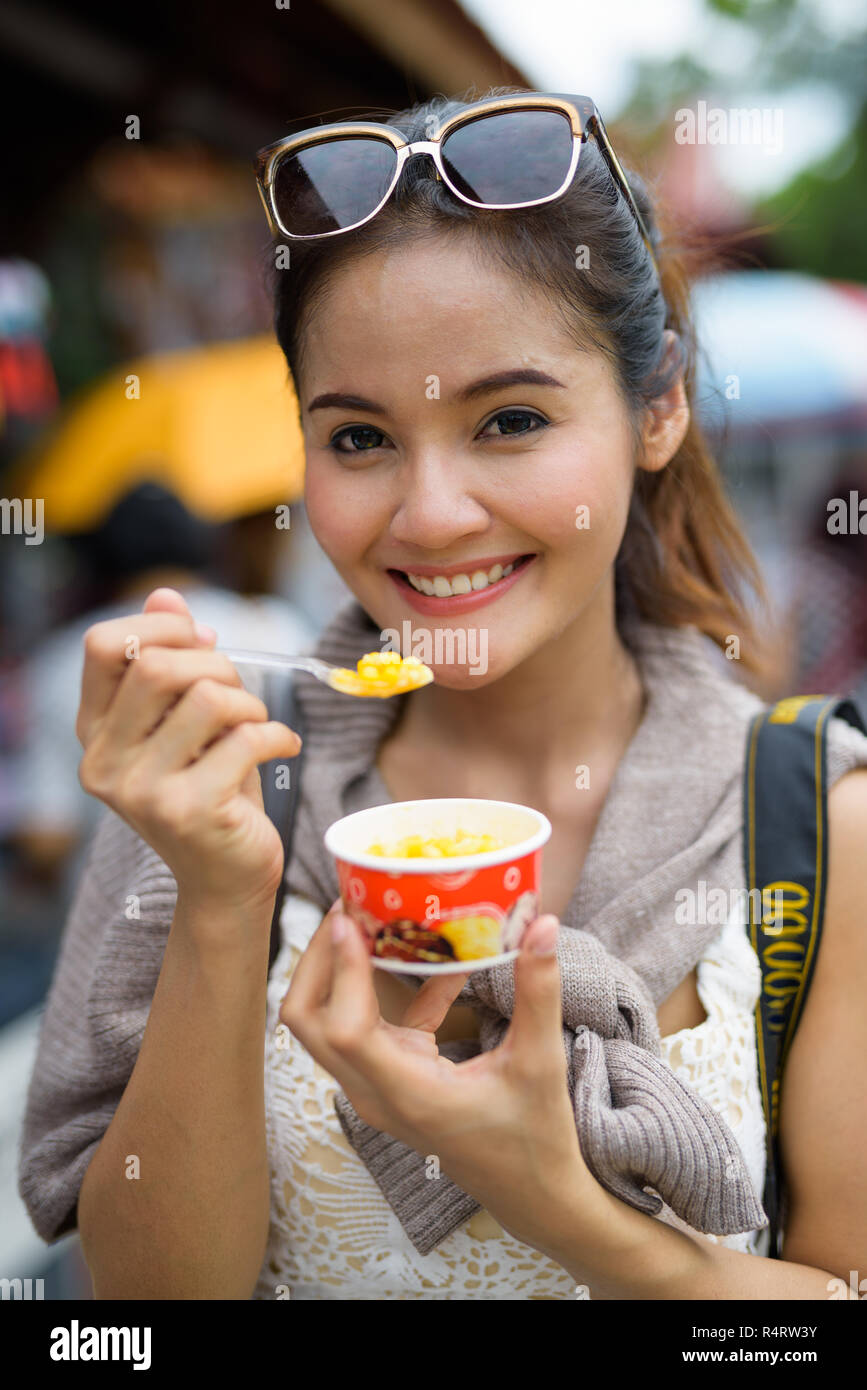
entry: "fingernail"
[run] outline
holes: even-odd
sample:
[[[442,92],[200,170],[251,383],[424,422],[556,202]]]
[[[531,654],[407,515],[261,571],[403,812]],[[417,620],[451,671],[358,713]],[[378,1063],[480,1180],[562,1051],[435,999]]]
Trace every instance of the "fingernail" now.
[[[217,640],[217,633],[213,628],[206,624],[199,622],[195,622],[195,632],[199,641],[210,644]]]
[[[531,949],[532,953],[539,955],[550,955],[555,953],[559,934],[560,923],[557,917],[549,914],[540,919],[541,925],[537,924]]]
[[[339,943],[345,939],[347,934],[347,923],[345,917],[338,914],[332,919],[332,942]]]

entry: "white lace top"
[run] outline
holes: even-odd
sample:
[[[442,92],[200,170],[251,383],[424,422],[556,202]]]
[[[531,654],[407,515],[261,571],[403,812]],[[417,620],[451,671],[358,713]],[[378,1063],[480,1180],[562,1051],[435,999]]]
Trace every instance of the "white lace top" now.
[[[577,1288],[565,1270],[546,1256],[509,1236],[486,1210],[479,1212],[424,1258],[415,1250],[371,1175],[344,1136],[332,1103],[338,1084],[279,1022],[278,1013],[294,968],[323,916],[320,909],[301,897],[288,896],[281,920],[282,944],[269,981],[265,1056],[266,1122],[271,1184],[271,1212],[268,1244],[254,1299],[349,1300],[424,1299],[575,1299]],[[708,1017],[702,1024],[662,1039],[662,1055],[675,1072],[726,1118],[741,1148],[760,1200],[765,1175],[765,1126],[758,1081],[754,1014],[760,987],[760,966],[738,915],[734,914],[697,964],[697,990]],[[767,1254],[766,1231],[705,1238],[746,1253]]]

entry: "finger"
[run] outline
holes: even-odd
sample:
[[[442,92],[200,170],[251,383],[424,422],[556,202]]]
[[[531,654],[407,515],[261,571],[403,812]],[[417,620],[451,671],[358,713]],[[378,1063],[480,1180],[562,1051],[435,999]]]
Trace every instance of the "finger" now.
[[[449,1009],[469,977],[469,972],[428,978],[418,991],[402,1017],[402,1026],[435,1033],[444,1020]]]
[[[166,647],[199,647],[213,645],[213,629],[199,628],[192,618],[178,613],[153,612],[93,624],[84,635],[84,663],[79,714],[76,725],[77,736],[85,746],[96,722],[104,716],[131,659],[139,658],[144,647],[155,645]]]
[[[303,1027],[303,1017],[313,1010],[321,1008],[330,996],[333,966],[332,925],[335,916],[342,912],[342,901],[339,897],[331,906],[314,933],[293,972],[290,987],[281,1006],[280,1018],[294,1032],[296,1022]]]
[[[400,1030],[383,1024],[373,984],[370,957],[361,927],[340,910],[339,900],[323,921],[295,972],[279,1016],[315,1059],[351,1094],[358,1113],[364,1115],[363,1102],[396,1104],[432,1085],[433,1073],[428,1069],[439,1060],[435,1035],[420,1033],[394,1037]],[[331,926],[335,920],[344,922],[346,929],[343,939],[334,943]],[[299,974],[302,964],[308,967],[302,978]],[[419,1065],[426,1067],[420,1080]]]
[[[261,763],[277,758],[290,758],[296,756],[301,746],[300,737],[286,725],[277,721],[243,722],[219,738],[206,749],[198,760],[183,775],[192,779],[199,796],[220,800],[237,791],[247,775]]]
[[[173,588],[165,586],[151,590],[142,606],[145,613],[162,611],[179,613],[185,615],[192,616],[189,606],[181,593]]]
[[[381,1021],[378,1000],[372,985],[369,958],[360,928],[342,911],[342,903],[338,899],[321,923],[293,974],[291,985],[280,1011],[280,1017],[318,1062],[345,1086],[366,1085],[365,1072],[356,1068],[353,1061],[364,1038],[374,1031]],[[334,923],[343,924],[345,938],[340,942],[334,941]],[[342,975],[344,988],[335,992],[336,980]],[[365,996],[365,982],[370,992]]]
[[[224,731],[246,722],[263,724],[268,721],[268,710],[263,701],[243,688],[234,687],[209,678],[195,680],[166,714],[159,726],[142,746],[139,765],[155,777],[170,772],[183,770],[204,751]]]
[[[381,1016],[379,1003],[374,986],[370,952],[362,936],[362,929],[346,914],[335,912],[331,927],[332,965],[331,995],[328,1001],[326,1023],[326,1041],[339,1052],[353,1052],[365,1039],[366,1035],[378,1025]]]
[[[203,640],[217,641],[217,633],[210,625],[197,621],[194,614],[183,596],[178,590],[164,586],[151,591],[148,595],[143,605],[143,612],[147,613],[156,612],[171,612],[192,617],[196,623],[197,629]]]
[[[418,1081],[411,1056],[394,1042],[394,1029],[382,1026],[379,1003],[373,983],[373,968],[363,929],[348,916],[337,912],[334,921],[346,925],[341,938],[333,941],[331,990],[318,1038],[336,1066],[335,1074],[372,1088],[383,1096],[397,1098],[414,1088]],[[437,1056],[435,1036],[426,1041],[419,1035],[423,1045],[411,1048],[413,1054],[425,1053],[429,1061]]]
[[[519,956],[515,962],[515,1000],[509,1028],[502,1044],[512,1058],[520,1058],[521,1068],[540,1076],[549,1068],[554,1057],[563,1060],[561,979],[556,945],[560,930],[559,920],[553,914],[545,914],[532,921],[525,934]]]
[[[117,691],[99,728],[100,737],[127,746],[138,743],[150,735],[168,711],[195,682],[206,678],[240,690],[242,683],[236,668],[225,654],[213,650],[148,646],[142,652],[138,660],[131,661],[118,686]]]

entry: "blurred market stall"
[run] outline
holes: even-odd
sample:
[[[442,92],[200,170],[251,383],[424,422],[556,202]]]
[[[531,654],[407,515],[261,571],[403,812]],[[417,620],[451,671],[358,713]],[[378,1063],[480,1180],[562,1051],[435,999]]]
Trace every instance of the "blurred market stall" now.
[[[55,532],[74,532],[94,527],[129,487],[144,479],[162,482],[193,512],[215,523],[296,500],[303,490],[304,450],[296,397],[281,350],[271,335],[165,354],[123,364],[74,401],[38,448],[24,459],[11,485],[23,495],[44,498],[46,528]]]

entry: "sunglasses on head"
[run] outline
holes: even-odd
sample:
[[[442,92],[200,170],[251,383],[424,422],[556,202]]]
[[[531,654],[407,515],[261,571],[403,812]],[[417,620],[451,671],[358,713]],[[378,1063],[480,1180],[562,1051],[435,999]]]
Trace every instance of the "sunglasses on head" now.
[[[541,205],[560,197],[573,181],[583,143],[593,137],[632,213],[653,261],[657,265],[650,237],[594,102],[588,97],[533,93],[478,100],[437,124],[432,120],[427,140],[410,141],[397,128],[375,122],[347,121],[311,128],[268,145],[257,153],[255,164],[257,184],[273,235],[312,241],[358,228],[376,216],[394,191],[406,162],[417,153],[432,157],[439,178],[458,199],[471,206],[491,210],[511,210]]]

